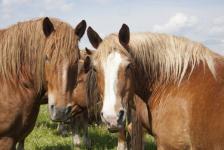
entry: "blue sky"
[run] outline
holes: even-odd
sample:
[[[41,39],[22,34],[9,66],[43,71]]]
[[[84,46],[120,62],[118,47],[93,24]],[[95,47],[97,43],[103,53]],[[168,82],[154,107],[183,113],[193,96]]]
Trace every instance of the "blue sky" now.
[[[68,22],[75,27],[75,25],[83,19],[87,20],[87,25],[91,26],[103,37],[112,32],[118,32],[122,24],[125,23],[129,25],[131,32],[163,32],[187,37],[193,40],[201,42],[211,49],[221,54],[224,54],[224,0],[158,0],[154,1],[148,0],[73,0],[0,0],[0,28],[4,28],[11,24],[21,21],[44,16],[56,17]],[[86,46],[91,47],[85,34],[81,42],[80,47],[83,48]]]

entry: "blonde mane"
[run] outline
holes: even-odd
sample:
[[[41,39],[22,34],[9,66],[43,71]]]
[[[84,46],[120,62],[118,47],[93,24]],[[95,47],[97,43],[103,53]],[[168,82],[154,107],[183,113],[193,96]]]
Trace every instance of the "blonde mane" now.
[[[41,19],[32,20],[24,22],[18,23],[6,29],[0,31],[0,80],[4,82],[9,82],[15,84],[15,85],[24,81],[27,82],[29,81],[30,83],[35,89],[40,90],[43,85],[44,79],[44,72],[45,54],[49,52],[52,56],[51,60],[60,61],[58,58],[62,58],[64,56],[68,56],[72,53],[70,47],[76,47],[78,39],[74,40],[74,30],[67,24],[57,19],[50,18],[54,26],[55,30],[51,38],[46,38],[43,32],[43,18],[39,18]],[[58,41],[59,37],[63,37],[63,41]],[[78,57],[78,53],[77,52],[76,57]],[[71,60],[77,60],[75,59],[71,58]],[[53,47],[54,51],[52,52]]]
[[[163,83],[173,81],[176,83],[180,83],[186,74],[187,71],[190,67],[191,71],[189,74],[190,75],[193,70],[199,63],[203,63],[204,67],[206,64],[215,78],[214,58],[217,55],[201,44],[196,42],[194,42],[182,37],[178,37],[164,34],[154,33],[134,33],[130,35],[129,49],[130,55],[133,57],[137,68],[140,68],[144,71],[140,73],[143,76],[152,78],[162,82]],[[116,50],[120,50],[120,52],[127,54],[127,50],[124,49],[119,43],[117,34],[111,34],[103,40],[103,41],[99,46],[98,51],[96,54],[96,59],[100,59],[105,58],[111,51]]]

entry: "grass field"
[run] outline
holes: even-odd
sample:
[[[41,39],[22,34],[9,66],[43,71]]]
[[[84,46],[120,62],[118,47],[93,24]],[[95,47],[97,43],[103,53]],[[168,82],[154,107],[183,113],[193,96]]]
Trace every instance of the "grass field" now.
[[[62,136],[57,134],[56,127],[57,129],[57,124],[49,120],[47,108],[46,106],[42,106],[38,118],[35,129],[33,131],[28,137],[25,142],[25,149],[28,150],[70,150],[77,149],[73,146],[71,134],[66,137],[62,137]],[[116,149],[117,141],[117,134],[110,134],[104,126],[91,126],[89,130],[89,134],[91,139],[92,147],[93,150]],[[146,144],[145,149],[155,150],[156,148],[152,137],[148,136],[146,136]],[[80,149],[85,149],[83,145]]]

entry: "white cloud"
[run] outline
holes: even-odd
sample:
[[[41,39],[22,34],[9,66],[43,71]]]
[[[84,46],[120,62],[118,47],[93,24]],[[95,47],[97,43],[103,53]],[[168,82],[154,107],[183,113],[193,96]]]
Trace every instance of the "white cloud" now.
[[[185,14],[181,13],[177,13],[172,17],[170,18],[168,22],[163,25],[154,25],[153,30],[155,32],[160,32],[173,33],[177,33],[182,31],[180,30],[185,30],[183,29],[194,27],[197,23],[198,22],[197,17],[193,16],[189,16]]]
[[[206,40],[202,42],[211,49],[218,53],[222,54],[223,56],[224,52],[224,40],[219,38],[209,38]]]
[[[84,2],[89,3],[94,3],[98,4],[103,5],[113,2],[118,1],[116,0],[83,0]]]
[[[18,3],[26,3],[31,1],[33,0],[2,0],[3,5],[7,5],[11,4],[15,3],[13,4]]]
[[[61,18],[63,19],[72,14],[75,4],[75,3],[70,1],[64,0],[15,0],[0,0],[0,23],[1,21],[0,27],[5,27],[11,24],[13,24],[19,21],[28,20],[28,19],[35,18],[43,16],[51,16]]]
[[[224,34],[224,26],[215,26],[211,27],[211,28],[209,32],[212,34]]]
[[[73,4],[74,3],[70,3],[63,1],[65,0],[40,0],[42,1],[42,5],[41,6],[45,9],[50,11],[51,10],[60,10],[64,12],[66,12],[72,10]],[[41,2],[40,3],[41,5]]]
[[[204,25],[202,29],[201,30],[201,35],[203,35],[204,41],[202,42],[210,48],[219,53],[224,54],[224,16],[217,16],[219,17],[215,17],[208,21],[208,23]]]
[[[104,4],[108,3],[112,0],[95,0],[97,3]]]
[[[224,39],[224,16],[219,16],[221,17],[214,18],[214,19],[211,24],[208,31],[209,31],[209,35],[216,36],[222,36]]]
[[[220,16],[216,18],[215,18],[213,22],[216,26],[217,25],[224,24],[224,16]]]
[[[195,16],[191,16],[187,14],[181,13],[176,13],[176,14],[168,19],[167,23],[161,24],[163,25],[158,25],[158,24],[153,26],[153,31],[156,32],[163,32],[180,36],[184,36],[196,41],[202,42],[203,43],[211,49],[219,53],[224,54],[224,16],[220,16],[212,18],[206,18],[204,21],[201,17]]]

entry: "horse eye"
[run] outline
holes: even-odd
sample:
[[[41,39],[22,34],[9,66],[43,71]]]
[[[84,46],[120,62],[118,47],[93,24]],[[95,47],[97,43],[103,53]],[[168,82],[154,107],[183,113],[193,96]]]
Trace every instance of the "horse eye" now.
[[[130,70],[132,65],[131,64],[131,63],[126,66],[126,71]]]
[[[92,70],[95,72],[97,72],[96,66],[95,68],[93,65]]]

